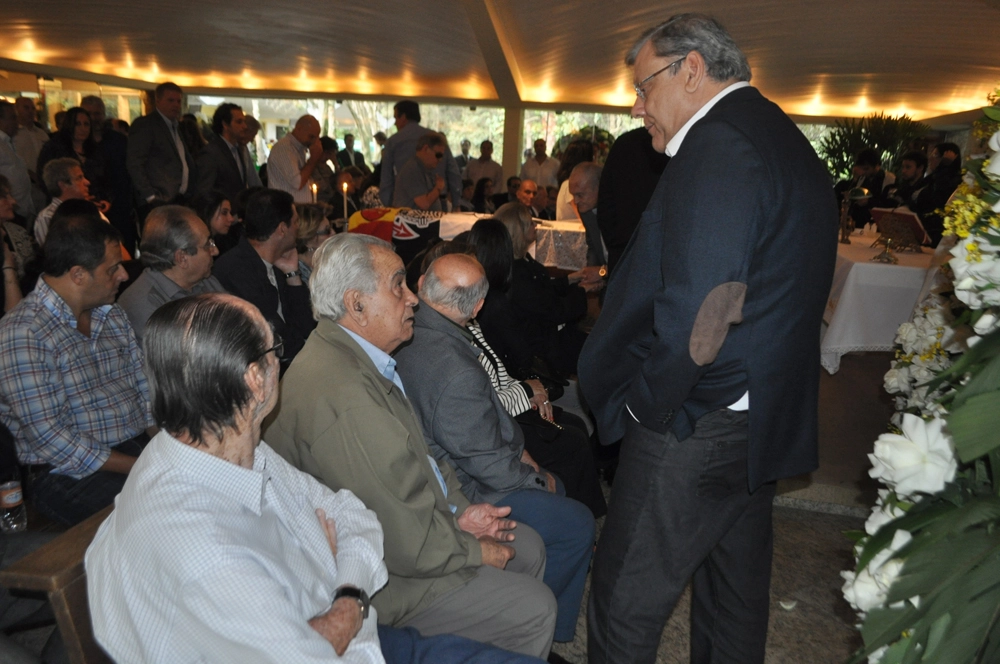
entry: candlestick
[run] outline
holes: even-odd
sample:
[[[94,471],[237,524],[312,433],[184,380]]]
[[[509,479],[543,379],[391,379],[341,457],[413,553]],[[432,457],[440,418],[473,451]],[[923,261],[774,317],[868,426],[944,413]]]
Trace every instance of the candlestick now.
[[[312,201],[313,204],[317,203],[318,184],[314,183],[311,185]]]
[[[342,183],[343,197],[343,204],[344,210],[343,215],[344,219],[348,219],[347,206],[347,195],[348,185],[347,181]]]

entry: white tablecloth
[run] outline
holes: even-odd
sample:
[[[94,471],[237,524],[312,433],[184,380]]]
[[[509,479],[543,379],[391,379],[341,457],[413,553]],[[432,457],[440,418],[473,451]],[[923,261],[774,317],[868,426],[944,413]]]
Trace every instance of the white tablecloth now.
[[[882,249],[869,247],[877,235],[852,235],[852,245],[839,245],[834,278],[824,317],[827,327],[821,341],[821,364],[831,375],[839,369],[840,357],[845,353],[861,351],[892,351],[898,326],[909,319],[927,278],[933,255],[927,248],[923,253],[895,253],[900,262],[895,265],[870,262]]]
[[[528,251],[542,264],[568,270],[578,270],[586,265],[587,248],[585,230],[581,223],[569,221],[545,221],[537,227],[537,237],[535,245]],[[462,232],[469,230],[478,219],[487,217],[491,215],[472,213],[447,213],[442,216],[440,223],[440,237],[445,240],[450,240]]]

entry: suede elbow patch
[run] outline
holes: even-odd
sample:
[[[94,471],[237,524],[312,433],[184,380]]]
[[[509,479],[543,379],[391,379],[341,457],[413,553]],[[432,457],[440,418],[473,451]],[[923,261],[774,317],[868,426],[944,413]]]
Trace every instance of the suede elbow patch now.
[[[726,338],[730,325],[742,322],[742,312],[746,291],[746,284],[738,282],[727,282],[716,287],[707,295],[698,312],[692,330],[689,345],[689,352],[692,359],[698,366],[704,366],[714,361]]]

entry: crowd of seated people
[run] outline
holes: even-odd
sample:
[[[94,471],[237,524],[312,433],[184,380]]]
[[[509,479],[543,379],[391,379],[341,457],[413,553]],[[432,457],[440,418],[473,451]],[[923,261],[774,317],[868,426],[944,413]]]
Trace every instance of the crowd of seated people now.
[[[0,231],[4,280],[0,324],[0,420],[13,436],[28,498],[40,515],[69,527],[119,500],[87,556],[95,631],[100,644],[121,660],[176,661],[177,654],[225,659],[278,647],[283,657],[307,662],[348,651],[367,659],[501,662],[550,657],[551,643],[573,640],[594,542],[594,519],[607,511],[585,422],[551,403],[575,368],[586,335],[577,324],[587,315],[588,295],[604,287],[603,254],[581,270],[556,278],[528,254],[539,219],[569,217],[593,227],[600,174],[588,142],[571,145],[560,164],[539,140],[519,176],[504,179],[487,140],[459,169],[444,135],[422,127],[416,102],[395,105],[396,131],[373,172],[350,142],[340,151],[312,116],[303,116],[272,150],[266,189],[248,148],[257,130],[235,103],[218,107],[209,140],[182,114],[182,89],[167,82],[155,88],[151,113],[135,120],[126,138],[93,97],[67,111],[56,134],[42,143],[35,125],[18,130],[19,108],[0,102],[0,131],[37,142],[32,171],[20,156],[16,179],[0,173]],[[368,235],[339,233],[338,218],[362,209],[364,198],[424,209],[466,209],[492,213],[463,237],[415,257],[413,294],[403,262],[390,245]],[[871,204],[906,205],[928,226],[962,176],[959,147],[944,142],[930,154],[907,153],[894,183],[866,154],[858,156],[859,182],[878,192]],[[34,177],[51,199],[36,209],[14,193]]]
[[[942,211],[948,200],[962,181],[962,160],[960,147],[954,143],[942,142],[933,146],[928,155],[918,150],[907,151],[901,156],[898,174],[883,170],[880,155],[873,149],[865,149],[856,156],[852,170],[852,178],[839,182],[834,190],[842,200],[854,188],[864,188],[867,193],[864,197],[850,201],[848,212],[857,228],[872,223],[872,208],[907,209],[917,215],[928,235],[931,246],[937,246],[942,238],[944,228]]]

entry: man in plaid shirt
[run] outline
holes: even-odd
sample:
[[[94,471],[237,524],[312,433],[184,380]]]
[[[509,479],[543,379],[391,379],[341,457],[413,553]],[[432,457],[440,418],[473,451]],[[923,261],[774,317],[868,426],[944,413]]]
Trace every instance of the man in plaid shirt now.
[[[123,309],[114,304],[119,285],[128,278],[122,263],[119,232],[101,218],[94,204],[81,200],[66,202],[54,215],[46,244],[44,271],[33,291],[0,322],[0,418],[14,436],[20,463],[26,466],[26,493],[39,511],[50,518],[71,526],[113,502],[148,437],[147,431],[153,424],[150,414],[147,382],[142,370],[142,355]]]

